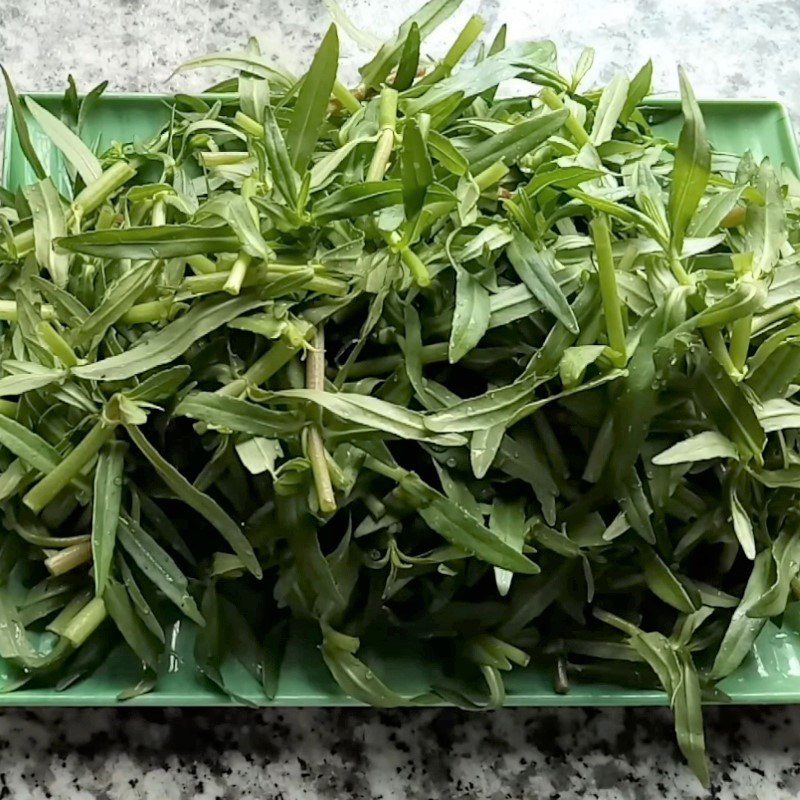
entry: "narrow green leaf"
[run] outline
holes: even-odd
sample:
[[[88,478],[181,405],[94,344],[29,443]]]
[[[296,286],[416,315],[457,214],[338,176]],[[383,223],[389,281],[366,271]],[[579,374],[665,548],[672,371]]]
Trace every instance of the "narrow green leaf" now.
[[[226,53],[212,53],[189,60],[180,65],[173,74],[180,72],[201,68],[225,68],[248,72],[271,81],[276,86],[289,89],[294,81],[292,77],[277,69],[271,64],[260,56],[250,53],[224,52]]]
[[[318,160],[310,170],[310,191],[315,191],[327,185],[328,181],[335,172],[358,147],[362,145],[376,142],[376,136],[363,136],[351,139],[347,143]],[[291,201],[288,196],[286,201],[293,205],[297,202]],[[271,170],[275,176],[275,169],[271,167]]]
[[[321,225],[340,219],[353,218],[373,213],[387,207],[401,204],[403,200],[402,182],[398,179],[346,185],[315,203],[313,210],[315,219]]]
[[[705,191],[711,169],[711,155],[705,132],[703,117],[685,73],[679,67],[679,74],[684,120],[675,157],[669,201],[668,213],[671,226],[671,236],[670,243],[674,252],[681,252],[684,237]]]
[[[45,474],[54,469],[61,459],[57,451],[40,436],[15,420],[5,416],[0,415],[0,443],[16,456],[38,471]]]
[[[468,161],[473,175],[478,174],[496,162],[501,160],[510,165],[545,141],[562,127],[568,115],[567,110],[542,114],[514,125],[467,149],[464,154]]]
[[[786,214],[779,181],[767,159],[760,165],[757,185],[764,198],[764,204],[752,203],[748,205],[745,221],[745,239],[747,246],[753,253],[752,269],[755,275],[770,272],[776,265],[787,237],[786,222]]]
[[[286,135],[286,143],[294,167],[299,174],[305,170],[318,140],[338,68],[339,52],[338,34],[335,25],[331,25],[325,35],[299,90]]]
[[[451,96],[462,93],[464,98],[471,98],[497,86],[501,83],[542,68],[552,68],[555,62],[555,48],[552,42],[546,41],[537,42],[517,42],[476,64],[459,70],[449,77],[435,83],[421,95],[413,97],[402,104],[406,115],[414,115],[422,111],[429,111],[433,106]],[[416,92],[416,85],[410,92]]]
[[[652,60],[648,60],[630,82],[625,103],[620,114],[620,120],[623,124],[627,124],[637,107],[651,92],[652,80]]]
[[[780,615],[785,611],[790,592],[792,580],[797,576],[800,569],[800,530],[783,529],[772,544],[772,557],[771,582],[763,593],[753,601],[746,612],[748,617],[764,617],[768,618]]]
[[[91,539],[95,590],[96,596],[102,596],[108,579],[115,546],[118,523],[121,511],[125,446],[122,442],[111,441],[100,452],[95,469],[92,511],[92,535]]]
[[[287,437],[300,431],[304,424],[302,415],[289,411],[278,411],[244,400],[209,392],[192,392],[183,399],[173,412],[177,416],[184,416],[204,422],[214,428],[225,431],[235,431],[259,436],[274,437]]]
[[[148,226],[90,231],[79,234],[61,237],[55,240],[55,248],[64,252],[74,252],[102,258],[127,258],[139,260],[183,257],[201,254],[236,252],[239,248],[239,239],[228,225],[209,227],[190,225],[170,225],[166,226]]]
[[[469,168],[469,163],[466,158],[446,136],[435,130],[429,130],[427,137],[427,144],[433,158],[446,169],[453,174],[460,176],[465,175]]]
[[[710,236],[718,230],[723,221],[737,205],[744,191],[744,186],[739,186],[719,193],[710,198],[694,217],[688,231],[694,237],[701,237]]]
[[[521,553],[525,538],[525,523],[524,500],[508,501],[497,498],[493,501],[489,522],[489,529],[512,547]],[[494,572],[498,593],[502,596],[506,596],[509,591],[513,577],[513,572],[495,567]]]
[[[103,171],[99,160],[83,141],[61,121],[28,96],[25,103],[32,116],[55,146],[73,166],[87,186],[101,177]]]
[[[628,96],[629,88],[629,82],[627,76],[623,73],[617,73],[603,90],[599,100],[590,134],[590,141],[596,146],[601,145],[611,139],[616,125],[620,118]]]
[[[539,567],[460,507],[427,485],[415,473],[407,473],[400,484],[421,504],[416,510],[427,525],[452,544],[477,557],[495,566],[521,573],[532,574],[539,572]]]
[[[685,588],[662,559],[652,547],[642,546],[640,550],[640,556],[644,577],[648,587],[654,594],[666,603],[684,614],[690,614],[697,610]]]
[[[513,240],[508,248],[508,256],[517,274],[530,291],[542,304],[551,313],[572,333],[579,333],[578,324],[574,314],[555,277],[559,267],[551,251],[539,250],[522,232],[515,232]]]
[[[505,425],[499,424],[492,427],[474,431],[470,439],[470,460],[474,476],[479,479],[484,477],[496,459],[499,450],[506,430]]]
[[[111,617],[125,640],[140,660],[151,669],[156,670],[158,666],[160,654],[160,644],[136,614],[124,586],[112,578],[107,581],[104,594],[104,601]]]
[[[66,219],[62,202],[55,187],[50,179],[46,178],[38,183],[25,187],[23,191],[31,209],[34,234],[36,259],[43,268],[47,269],[54,283],[62,289],[66,286],[68,278],[69,260],[65,254],[54,249],[54,242],[66,233]]]
[[[768,433],[780,430],[795,429],[800,429],[800,405],[780,398],[776,398],[767,401],[756,407],[756,414],[765,432]]]
[[[253,475],[258,475],[268,471],[275,479],[276,475],[276,463],[278,458],[283,455],[283,449],[279,440],[261,437],[255,437],[237,443],[235,447],[236,452],[246,469]]]
[[[444,445],[461,445],[464,441],[461,436],[432,434],[426,427],[425,418],[420,413],[383,400],[377,397],[347,393],[322,392],[304,389],[293,389],[274,392],[253,393],[254,398],[261,402],[293,403],[308,402],[315,404],[346,421],[384,433],[406,439],[424,441]]]
[[[690,437],[670,447],[653,457],[652,463],[661,466],[694,462],[721,458],[726,459],[738,459],[738,453],[734,444],[726,437],[715,431],[706,431]]]
[[[11,108],[17,137],[23,154],[39,180],[43,180],[47,177],[47,173],[41,163],[31,140],[22,104],[14,88],[6,69],[0,65],[5,81],[9,104]]]
[[[501,423],[510,426],[550,403],[577,393],[587,391],[624,376],[625,370],[614,370],[572,389],[538,399],[532,400],[536,386],[544,382],[549,376],[539,377],[535,374],[498,389],[493,389],[478,398],[470,398],[425,418],[425,424],[429,430],[439,433],[467,432],[487,428]]]
[[[108,81],[102,81],[92,88],[81,100],[78,115],[76,132],[80,135],[97,104],[108,85]]]
[[[421,210],[424,203],[428,186],[433,182],[433,171],[431,162],[423,136],[415,119],[411,118],[406,121],[403,131],[403,141],[401,153],[401,168],[403,201],[406,218],[410,220]]]
[[[118,551],[116,559],[122,581],[138,617],[162,645],[166,640],[164,632],[152,608],[142,593],[131,570],[121,552]]]
[[[110,327],[116,324],[133,306],[140,297],[154,284],[161,267],[159,261],[147,261],[136,265],[115,280],[108,286],[102,300],[71,334],[71,343],[76,346],[87,345],[92,348],[100,342]]]
[[[147,377],[133,389],[125,391],[126,398],[136,402],[157,402],[165,400],[171,397],[187,379],[191,373],[191,368],[187,365],[180,365],[162,370]]]
[[[410,699],[399,694],[391,689],[369,668],[353,654],[341,649],[323,645],[321,652],[324,661],[334,679],[347,694],[376,708],[392,708],[409,705]]]
[[[739,386],[734,383],[718,363],[706,355],[696,376],[695,398],[697,402],[723,435],[734,443],[742,459],[754,458],[758,464],[762,462],[762,453],[766,440],[764,431],[752,406]]]
[[[751,560],[755,559],[756,547],[752,522],[749,511],[744,505],[739,495],[740,481],[732,478],[729,484],[728,497],[733,528],[739,542],[746,557]]]
[[[459,268],[456,272],[456,297],[448,349],[448,356],[450,363],[457,363],[480,342],[487,330],[490,317],[490,296],[485,287],[469,271]]]
[[[16,395],[22,395],[28,392],[34,392],[38,389],[42,389],[52,383],[63,380],[68,374],[62,369],[51,369],[47,367],[39,367],[39,369],[27,373],[19,373],[15,375],[7,375],[0,379],[0,397],[8,397]],[[4,366],[8,369],[8,360]]]
[[[196,304],[183,316],[170,323],[151,336],[144,339],[135,348],[100,361],[75,368],[72,373],[81,378],[100,381],[123,380],[171,362],[183,354],[194,342],[235,318],[264,303],[247,293],[236,297],[205,300]]]
[[[420,59],[420,29],[416,21],[411,24],[404,42],[395,76],[392,85],[394,89],[401,92],[410,87],[416,77]]]
[[[155,449],[137,427],[126,426],[129,436],[165,483],[181,501],[187,504],[217,529],[252,574],[260,578],[262,574],[261,567],[249,541],[240,528],[213,498],[197,489],[165,459]]]
[[[300,178],[292,163],[285,138],[279,126],[272,108],[265,108],[264,127],[265,147],[271,174],[278,190],[288,204],[292,207],[296,207],[300,185]],[[314,186],[314,178],[312,173],[312,186]]]
[[[133,520],[123,515],[119,520],[117,535],[120,543],[146,577],[183,613],[193,621],[202,626],[205,622],[188,590],[188,580],[167,552],[143,529]]]
[[[559,374],[562,384],[566,388],[572,388],[577,386],[582,382],[586,369],[593,364],[604,354],[606,349],[604,345],[581,345],[566,348],[559,364]]]
[[[372,59],[366,64],[359,68],[359,72],[365,85],[369,88],[376,88],[385,80],[400,58],[402,53],[405,41],[413,24],[418,26],[420,40],[424,40],[430,33],[450,16],[461,5],[461,0],[429,0],[424,5],[402,23],[395,38],[383,44]]]
[[[218,218],[226,223],[235,234],[239,242],[239,247],[251,256],[265,260],[271,260],[274,255],[271,249],[266,243],[259,227],[258,216],[244,196],[230,192],[220,192],[199,207],[198,211],[195,215],[195,220],[199,222],[206,218]]]
[[[750,576],[746,585],[742,598],[733,614],[715,657],[709,676],[714,680],[719,680],[731,674],[742,662],[750,652],[754,642],[766,623],[766,619],[749,617],[748,611],[758,599],[764,595],[769,585],[772,557],[770,551],[761,551],[755,558]]]

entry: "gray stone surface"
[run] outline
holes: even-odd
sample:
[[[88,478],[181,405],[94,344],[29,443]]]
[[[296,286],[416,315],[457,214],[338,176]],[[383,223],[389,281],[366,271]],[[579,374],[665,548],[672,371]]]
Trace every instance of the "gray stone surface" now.
[[[0,713],[0,799],[133,800],[348,798],[416,799],[521,798],[550,800],[713,797],[735,800],[796,798],[800,790],[800,711],[792,708],[709,709],[706,728],[715,786],[710,795],[703,793],[679,761],[667,710],[510,710],[478,716],[451,711],[275,710],[10,710]],[[0,0],[0,58],[22,90],[58,90],[71,71],[83,88],[107,77],[113,90],[159,91],[200,88],[215,76],[194,74],[168,79],[173,66],[192,55],[241,45],[249,34],[259,36],[265,53],[300,72],[330,19],[321,0]],[[470,13],[482,13],[491,29],[508,20],[510,39],[550,37],[559,45],[563,64],[571,65],[585,44],[598,49],[594,78],[604,81],[619,67],[633,71],[652,56],[658,89],[674,93],[676,62],[685,65],[700,97],[767,97],[784,101],[800,128],[800,2],[796,0],[580,0],[548,4],[526,0],[485,0],[465,3],[457,16],[425,46],[435,54]],[[379,36],[390,34],[409,7],[405,0],[346,0],[343,5],[357,23]],[[352,78],[361,54],[347,42],[344,78]]]
[[[714,784],[706,793],[681,764],[673,739],[671,717],[666,709],[551,710],[519,709],[480,714],[447,710],[377,711],[362,709],[226,710],[65,710],[11,711],[0,714],[0,799],[29,800],[305,800],[699,800],[794,800],[800,793],[800,714],[791,709],[708,708],[707,732]]]
[[[330,19],[323,0],[103,0],[0,0],[0,59],[12,73],[21,90],[59,90],[71,71],[82,86],[108,78],[112,90],[162,91],[173,88],[201,88],[208,78],[197,74],[169,79],[170,71],[183,60],[209,51],[241,46],[251,34],[259,37],[264,52],[297,72],[307,63]],[[457,14],[425,43],[425,52],[437,54],[472,12],[484,17],[491,32],[504,21],[509,23],[509,39],[551,38],[558,44],[562,65],[572,65],[585,44],[597,50],[594,78],[605,81],[619,67],[633,72],[650,57],[655,63],[655,86],[668,93],[677,89],[676,64],[684,64],[700,97],[768,97],[786,102],[796,121],[800,121],[800,60],[795,56],[800,29],[800,4],[795,0],[741,0],[737,4],[713,0],[568,0],[554,3],[508,0],[465,0]],[[380,38],[390,34],[418,0],[343,0],[342,5],[354,21]],[[351,77],[360,61],[358,49],[343,36],[347,72]]]

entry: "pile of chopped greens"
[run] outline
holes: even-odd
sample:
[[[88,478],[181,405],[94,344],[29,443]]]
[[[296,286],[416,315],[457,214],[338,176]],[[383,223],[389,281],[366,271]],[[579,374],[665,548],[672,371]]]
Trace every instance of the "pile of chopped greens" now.
[[[767,620],[781,614],[800,587],[800,404],[793,401],[800,373],[800,183],[785,167],[712,151],[690,84],[681,73],[683,123],[677,146],[652,131],[650,63],[631,79],[620,73],[602,90],[582,88],[593,54],[586,50],[571,75],[560,74],[551,42],[505,44],[505,27],[483,46],[481,19],[471,18],[442,59],[423,59],[420,43],[458,6],[458,0],[430,0],[360,69],[361,84],[352,91],[336,79],[340,45],[333,25],[301,79],[275,68],[252,41],[245,51],[200,57],[183,68],[231,66],[239,73],[200,96],[176,95],[169,123],[148,142],[117,143],[98,157],[80,135],[103,86],[80,98],[72,82],[56,115],[7,86],[17,137],[38,181],[0,196],[0,519],[0,654],[14,669],[8,686],[67,686],[92,671],[122,639],[142,663],[142,679],[124,698],[152,689],[165,660],[165,627],[182,615],[198,625],[195,656],[201,678],[232,694],[226,665],[234,659],[274,694],[288,619],[312,621],[330,674],[350,696],[378,706],[450,702],[472,708],[504,703],[503,673],[532,661],[552,670],[556,692],[576,680],[665,689],[673,706],[679,745],[698,777],[707,782],[700,700],[721,697],[714,684],[738,668]],[[405,696],[371,666],[363,644],[422,641],[439,677],[418,696]],[[32,119],[63,155],[68,181],[49,176],[31,142]],[[514,79],[528,89],[509,97],[497,89]]]

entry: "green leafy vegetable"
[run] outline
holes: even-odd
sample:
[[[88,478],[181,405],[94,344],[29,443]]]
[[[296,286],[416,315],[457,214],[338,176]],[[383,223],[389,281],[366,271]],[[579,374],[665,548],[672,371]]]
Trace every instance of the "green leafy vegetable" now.
[[[504,673],[529,662],[554,674],[554,691],[569,691],[569,676],[663,688],[673,709],[679,746],[700,780],[707,781],[700,701],[743,663],[769,618],[777,624],[800,585],[800,465],[799,181],[788,169],[714,150],[686,75],[680,72],[683,116],[677,142],[667,141],[648,97],[653,66],[589,89],[593,52],[586,49],[569,75],[559,74],[552,42],[506,42],[505,28],[483,43],[481,18],[471,16],[442,57],[430,59],[425,38],[457,9],[459,0],[430,0],[361,69],[360,87],[339,84],[339,34],[333,25],[299,80],[270,62],[252,39],[241,52],[196,57],[183,68],[222,67],[239,73],[202,95],[177,95],[163,128],[95,155],[80,133],[105,86],[82,98],[71,82],[59,118],[7,87],[20,149],[36,177],[0,193],[0,652],[14,674],[8,689],[29,681],[64,688],[92,672],[113,644],[124,641],[140,672],[120,698],[151,690],[172,663],[182,663],[182,629],[192,629],[196,667],[211,690],[244,703],[285,702],[281,664],[288,631],[317,627],[321,665],[350,697],[384,707],[450,702],[470,708],[495,707],[505,701]],[[389,661],[389,646],[433,660],[413,691],[397,691],[370,666]],[[51,181],[34,149],[26,119],[58,149]]]

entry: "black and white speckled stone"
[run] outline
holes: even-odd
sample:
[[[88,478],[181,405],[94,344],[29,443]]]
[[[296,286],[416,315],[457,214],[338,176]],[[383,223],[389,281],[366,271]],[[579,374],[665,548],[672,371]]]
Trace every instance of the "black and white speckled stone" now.
[[[16,800],[250,800],[341,799],[480,800],[644,800],[711,797],[723,800],[786,800],[800,796],[800,709],[718,708],[707,710],[707,735],[715,785],[706,795],[683,766],[674,744],[670,714],[664,709],[620,710],[508,710],[479,716],[444,710],[381,712],[365,710],[71,710],[5,711],[0,713],[0,797]],[[83,88],[108,77],[112,90],[198,89],[217,76],[199,73],[168,79],[172,67],[193,55],[241,45],[249,35],[259,35],[264,52],[297,72],[307,63],[329,20],[320,0],[0,0],[0,57],[22,90],[58,90],[71,71]],[[619,67],[632,71],[652,56],[657,87],[674,92],[676,61],[685,65],[700,97],[767,97],[785,101],[800,128],[800,61],[794,55],[800,36],[799,0],[751,0],[729,3],[677,0],[580,0],[544,3],[521,0],[466,0],[458,15],[426,44],[427,52],[437,53],[471,13],[481,13],[492,30],[502,21],[510,22],[509,38],[551,37],[558,43],[563,63],[572,64],[585,43],[597,47],[596,76],[604,81]],[[381,37],[390,33],[411,4],[394,0],[342,0],[353,19]],[[344,42],[345,78],[352,78],[361,57],[354,45]]]
[[[682,765],[674,743],[670,715],[666,709],[524,709],[477,714],[448,710],[378,711],[357,709],[271,710],[65,710],[11,711],[0,713],[0,797],[16,800],[282,800],[566,800],[672,800],[708,797],[720,800],[793,800],[800,792],[800,708],[716,708],[707,710],[707,732],[714,784],[706,794]]]
[[[298,71],[307,64],[330,19],[321,0],[107,0],[0,0],[0,59],[11,72],[21,90],[55,90],[63,87],[66,74],[73,72],[81,87],[107,77],[112,90],[162,91],[168,88],[197,89],[208,83],[207,75],[195,73],[168,80],[172,67],[188,58],[213,50],[241,46],[251,34],[259,37],[265,54]],[[677,89],[676,63],[684,64],[700,97],[764,97],[783,100],[800,121],[800,61],[793,56],[800,33],[800,4],[795,0],[749,0],[740,3],[702,2],[695,0],[592,0],[554,3],[532,3],[525,0],[465,0],[457,14],[425,43],[426,53],[440,52],[472,12],[483,15],[491,32],[503,21],[509,22],[509,39],[551,37],[558,45],[563,65],[572,65],[584,44],[596,47],[595,77],[605,81],[620,67],[632,71],[652,57],[656,86],[667,92]],[[390,34],[418,0],[340,0],[353,20],[380,37]],[[363,55],[344,35],[345,77],[352,77]]]

